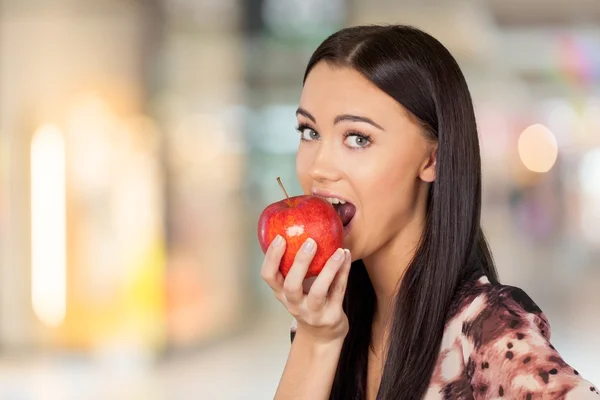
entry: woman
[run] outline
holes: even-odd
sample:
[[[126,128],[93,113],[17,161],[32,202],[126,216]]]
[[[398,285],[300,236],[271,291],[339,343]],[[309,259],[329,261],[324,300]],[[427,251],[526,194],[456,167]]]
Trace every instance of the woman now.
[[[600,399],[597,390],[564,361],[549,342],[550,330],[544,314],[521,289],[499,285],[489,249],[480,227],[481,175],[479,147],[473,107],[465,79],[451,54],[434,38],[414,28],[402,26],[363,26],[341,30],[325,40],[314,53],[307,66],[297,119],[301,140],[297,154],[297,174],[304,193],[326,197],[334,204],[344,223],[344,250],[339,248],[310,287],[303,287],[305,273],[317,247],[310,238],[296,257],[294,265],[285,279],[277,269],[286,244],[281,237],[275,239],[266,254],[261,275],[295,319],[290,353],[275,399],[483,399],[494,398],[527,399]]]

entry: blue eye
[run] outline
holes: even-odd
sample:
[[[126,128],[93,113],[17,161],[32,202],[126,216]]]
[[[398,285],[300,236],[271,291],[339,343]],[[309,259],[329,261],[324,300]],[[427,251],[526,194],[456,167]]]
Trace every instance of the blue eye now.
[[[311,128],[306,126],[301,126],[297,128],[297,129],[300,134],[301,138],[301,140],[306,141],[312,141],[320,139],[320,136],[318,132]]]
[[[364,135],[353,133],[351,133],[347,135],[346,134],[346,138],[344,142],[348,147],[355,149],[364,148],[370,145],[371,141],[369,137]]]

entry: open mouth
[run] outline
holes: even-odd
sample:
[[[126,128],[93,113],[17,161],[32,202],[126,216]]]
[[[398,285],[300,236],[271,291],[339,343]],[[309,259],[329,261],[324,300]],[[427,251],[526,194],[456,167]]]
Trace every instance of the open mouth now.
[[[344,228],[348,227],[355,215],[356,211],[356,207],[351,203],[337,198],[333,198],[327,197],[326,200],[331,203],[334,208],[340,217],[342,224]]]
[[[350,224],[356,212],[356,209],[354,205],[350,203],[334,205],[336,211],[340,217],[343,226],[346,227]]]

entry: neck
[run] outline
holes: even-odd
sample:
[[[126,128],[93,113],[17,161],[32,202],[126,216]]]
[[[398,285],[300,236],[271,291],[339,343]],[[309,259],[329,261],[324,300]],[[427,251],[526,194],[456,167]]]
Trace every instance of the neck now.
[[[426,213],[424,204],[421,209],[417,209],[411,214],[411,218],[394,238],[368,257],[363,259],[367,271],[374,289],[376,297],[376,308],[373,320],[374,332],[385,332],[391,321],[391,315],[394,309],[394,299],[404,274],[416,252],[424,229]],[[372,338],[376,341],[384,338]]]

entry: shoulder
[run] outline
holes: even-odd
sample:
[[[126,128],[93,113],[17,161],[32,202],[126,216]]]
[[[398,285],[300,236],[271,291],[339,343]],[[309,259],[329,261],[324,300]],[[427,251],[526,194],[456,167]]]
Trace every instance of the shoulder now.
[[[551,398],[586,398],[600,399],[597,389],[581,377],[577,371],[565,362],[550,341],[551,333],[548,319],[534,301],[521,288],[490,283],[486,277],[480,277],[461,286],[451,307],[446,325],[439,360],[433,377],[437,380],[439,389],[448,394],[447,398],[456,398],[457,390],[470,392],[477,397],[537,398],[541,395]]]
[[[549,341],[551,334],[550,325],[545,315],[535,302],[521,289],[517,287],[490,283],[487,277],[483,276],[462,286],[459,290],[451,307],[447,327],[456,326],[459,321],[462,335],[471,341],[475,350],[490,344],[499,337],[510,335],[514,336],[515,340],[522,340],[526,334],[534,331]]]

